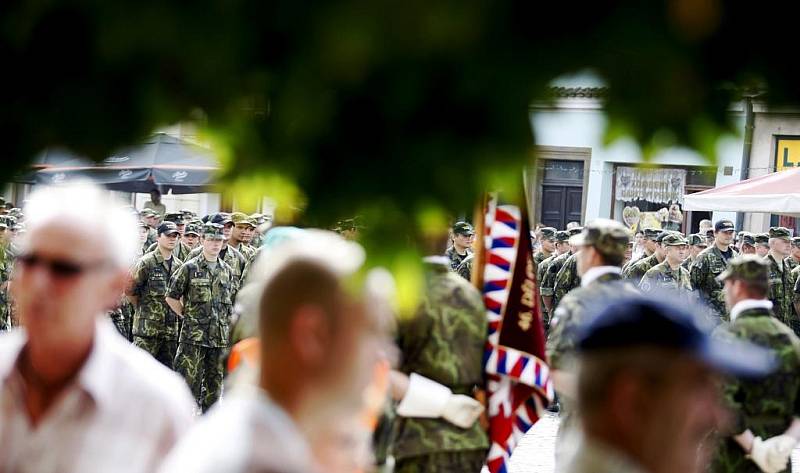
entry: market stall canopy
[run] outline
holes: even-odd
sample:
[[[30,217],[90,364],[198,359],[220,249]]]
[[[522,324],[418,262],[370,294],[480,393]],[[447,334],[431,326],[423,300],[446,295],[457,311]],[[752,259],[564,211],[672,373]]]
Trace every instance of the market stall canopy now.
[[[684,210],[711,211],[756,212],[795,216],[800,215],[800,168],[788,170],[769,174],[684,196]]]
[[[61,151],[47,151],[37,159],[38,170],[21,177],[18,181],[39,184],[58,184],[80,179],[89,179],[112,190],[128,192],[149,192],[156,189],[164,193],[183,194],[205,192],[213,180],[214,173],[219,170],[219,164],[211,150],[163,133],[153,135],[143,144],[121,150],[99,163],[95,163],[73,155],[67,160],[68,153]]]

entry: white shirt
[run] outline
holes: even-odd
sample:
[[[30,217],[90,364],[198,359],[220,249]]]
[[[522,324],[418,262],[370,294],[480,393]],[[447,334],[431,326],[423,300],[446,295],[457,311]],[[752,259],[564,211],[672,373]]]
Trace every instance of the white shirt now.
[[[611,273],[621,275],[621,268],[616,266],[598,266],[588,269],[581,277],[581,287],[585,287],[594,281],[601,276]]]
[[[644,469],[626,455],[619,451],[598,441],[589,440],[584,437],[576,446],[574,456],[569,460],[564,468],[558,470],[565,473],[645,473]]]
[[[61,473],[78,472],[127,473],[152,472],[157,468],[170,449],[191,424],[194,401],[184,381],[145,352],[131,345],[118,334],[108,319],[98,319],[92,350],[73,382],[66,387],[35,426],[31,425],[24,398],[25,385],[17,366],[18,357],[26,342],[26,331],[18,330],[0,335],[0,471],[19,473]]]
[[[734,322],[741,313],[746,310],[757,309],[763,308],[764,309],[771,310],[773,306],[772,302],[768,300],[745,299],[738,302],[732,307],[730,312],[731,322]]]
[[[240,387],[223,401],[214,406],[178,445],[164,463],[160,473],[313,473],[317,471],[307,441],[288,414],[261,389]]]

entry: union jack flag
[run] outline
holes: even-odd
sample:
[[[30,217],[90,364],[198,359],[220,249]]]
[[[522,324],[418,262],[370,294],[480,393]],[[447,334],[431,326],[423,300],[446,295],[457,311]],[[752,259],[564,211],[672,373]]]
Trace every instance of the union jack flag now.
[[[552,400],[554,393],[545,356],[545,341],[539,306],[539,293],[536,281],[527,212],[524,207],[499,203],[496,195],[491,194],[477,223],[477,234],[482,236],[476,256],[476,267],[473,273],[473,282],[482,290],[488,321],[488,335],[484,357],[484,366],[487,377],[487,396],[491,443],[487,461],[490,473],[505,473],[514,448],[527,431],[540,417],[543,410]]]

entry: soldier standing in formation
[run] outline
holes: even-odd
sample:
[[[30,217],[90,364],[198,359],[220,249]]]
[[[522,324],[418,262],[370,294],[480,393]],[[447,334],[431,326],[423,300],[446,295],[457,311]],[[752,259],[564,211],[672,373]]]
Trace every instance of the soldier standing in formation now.
[[[475,235],[474,229],[471,224],[462,221],[454,224],[452,228],[452,245],[446,249],[445,256],[450,260],[450,267],[452,271],[457,271],[459,266],[472,252],[472,246],[474,241]]]
[[[145,208],[139,213],[142,219],[148,226],[148,234],[147,239],[144,245],[143,244],[144,248],[149,248],[153,244],[154,244],[157,238],[156,229],[160,222],[160,214],[149,208]]]
[[[167,289],[171,279],[183,262],[173,255],[178,242],[179,233],[176,224],[166,221],[158,227],[157,249],[140,258],[132,272],[132,282],[127,292],[129,301],[135,309],[132,329],[133,343],[147,352],[164,365],[172,369],[177,350],[178,332],[178,322],[177,315],[166,302]]]
[[[731,246],[734,234],[734,225],[730,220],[724,219],[716,222],[714,232],[714,244],[699,254],[690,271],[690,279],[692,288],[698,292],[698,296],[713,310],[715,316],[724,321],[728,321],[728,315],[725,305],[721,282],[716,279],[726,268],[729,260],[735,255]]]
[[[533,259],[537,269],[541,263],[555,252],[556,238],[556,229],[552,227],[543,227],[538,230],[540,248],[534,255]]]
[[[769,251],[769,233],[760,233],[754,235],[755,247],[755,252],[758,256],[762,257],[766,257]]]
[[[762,380],[732,378],[726,384],[724,390],[727,406],[732,413],[732,425],[728,436],[721,439],[712,463],[711,473],[749,473],[791,471],[790,456],[800,437],[800,378],[796,375],[800,368],[800,339],[784,324],[777,319],[771,310],[772,304],[766,298],[768,290],[770,265],[766,260],[755,255],[746,255],[731,260],[727,269],[719,277],[724,283],[725,300],[731,314],[731,325],[717,329],[720,337],[734,337],[770,349],[777,359],[777,370]],[[743,359],[749,358],[741,353]]]
[[[689,271],[680,264],[685,260],[689,242],[677,233],[669,233],[663,237],[661,243],[665,257],[663,261],[646,272],[639,283],[639,287],[645,294],[657,289],[667,289],[688,297],[692,290]]]
[[[671,232],[665,231],[655,231],[655,237],[653,229],[646,230],[647,241],[653,252],[648,256],[628,265],[622,272],[622,276],[635,284],[637,284],[648,270],[660,263],[664,261],[664,252],[661,243],[664,236]]]
[[[622,267],[623,276],[627,269],[632,265],[643,259],[650,257],[654,254],[658,246],[656,240],[661,231],[657,229],[652,229],[648,228],[643,230],[641,233],[641,244],[644,252],[637,258],[630,261]]]
[[[697,234],[690,234],[688,238],[690,254],[681,264],[685,269],[690,270],[692,264],[699,254],[700,253],[707,248],[706,240],[703,235]]]
[[[177,372],[185,378],[201,410],[205,412],[221,396],[223,376],[223,358],[228,347],[232,308],[239,281],[232,268],[219,257],[224,238],[222,225],[211,223],[203,226],[201,253],[183,264],[172,278],[167,291],[166,301],[182,320],[174,366]]]
[[[567,258],[562,267],[556,275],[555,280],[553,294],[553,305],[557,306],[567,293],[580,286],[580,277],[577,271],[577,252]]]
[[[746,232],[739,232],[740,244],[740,254],[756,254],[755,244],[755,239],[752,233]]]
[[[789,256],[791,243],[789,230],[783,227],[773,227],[769,229],[769,240],[768,242],[770,250],[765,259],[769,265],[769,290],[767,299],[771,301],[773,305],[772,311],[778,319],[786,324],[790,324],[789,318],[790,312],[789,304],[791,303],[790,294],[787,285],[787,280],[790,272],[785,268],[784,259]]]
[[[5,218],[0,218],[0,331],[10,330],[12,326],[12,318],[8,287],[13,267],[14,257],[10,249],[11,233],[8,227],[8,220]]]
[[[398,346],[402,353],[402,361],[398,372],[392,372],[392,396],[399,401],[392,452],[396,460],[394,473],[426,473],[479,472],[485,460],[489,443],[486,429],[476,420],[481,411],[481,403],[473,398],[482,394],[484,377],[482,362],[487,333],[487,324],[481,294],[465,280],[448,270],[447,261],[440,257],[427,258],[426,292],[415,316],[398,326]]]
[[[555,288],[558,274],[564,266],[569,258],[579,250],[571,244],[568,252],[561,254],[554,258],[547,268],[547,272],[543,276],[540,287],[540,291],[551,299],[551,309],[556,307],[558,303],[555,292]],[[567,234],[571,237],[581,233],[582,228],[574,225],[571,229],[567,230]]]
[[[241,212],[234,212],[231,216],[231,220],[233,224],[229,241],[228,246],[238,250],[245,258],[248,262],[252,261],[255,256],[256,250],[249,245],[256,227],[255,222],[248,216]]]
[[[202,223],[189,223],[187,225],[182,238],[182,242],[188,249],[190,253],[200,245],[200,233],[202,230]]]
[[[223,235],[222,249],[219,253],[219,259],[227,263],[233,271],[235,278],[239,283],[244,279],[247,262],[246,258],[237,250],[228,244],[232,231],[234,225],[229,215],[222,213],[217,213],[209,218],[209,223],[217,224],[222,227]],[[203,250],[202,245],[189,252],[189,259],[194,258],[201,254]]]
[[[586,225],[581,234],[572,238],[570,242],[577,250],[577,270],[581,278],[581,287],[569,292],[555,309],[546,346],[554,383],[561,403],[562,420],[556,450],[557,459],[563,461],[571,455],[569,447],[576,424],[573,410],[570,404],[575,395],[573,387],[575,371],[574,346],[575,330],[587,322],[593,309],[614,299],[638,293],[632,285],[621,280],[621,266],[630,237],[628,229],[618,222],[604,219],[598,219]]]
[[[553,288],[545,289],[544,284],[544,277],[548,274],[550,265],[559,255],[564,254],[570,251],[569,240],[570,236],[568,232],[564,231],[557,231],[555,234],[555,251],[551,256],[543,260],[537,268],[537,279],[540,289],[540,296],[542,300],[542,308],[543,324],[546,332],[549,330],[550,316],[553,306]]]

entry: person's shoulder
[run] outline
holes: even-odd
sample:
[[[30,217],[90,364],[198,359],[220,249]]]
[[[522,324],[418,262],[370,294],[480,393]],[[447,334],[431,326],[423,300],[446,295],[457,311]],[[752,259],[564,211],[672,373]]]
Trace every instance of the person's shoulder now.
[[[21,328],[16,328],[5,332],[0,332],[0,373],[8,366],[15,361],[15,360],[23,346],[26,343],[27,337],[25,330]]]
[[[109,348],[108,352],[113,358],[114,389],[127,391],[126,396],[115,396],[115,398],[131,400],[135,399],[140,406],[150,409],[149,413],[191,419],[194,407],[194,401],[183,378],[157,361],[146,352],[130,344],[115,332],[112,332],[113,328],[103,326],[105,342]],[[163,408],[162,412],[153,412],[159,405]]]

